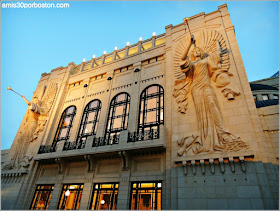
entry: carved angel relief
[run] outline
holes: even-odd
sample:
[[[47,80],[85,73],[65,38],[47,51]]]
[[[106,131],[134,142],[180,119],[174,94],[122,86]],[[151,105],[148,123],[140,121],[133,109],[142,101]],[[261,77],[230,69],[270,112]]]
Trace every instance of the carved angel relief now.
[[[188,101],[188,93],[190,92],[194,102],[198,124],[199,134],[183,138],[177,141],[180,148],[178,152],[178,156],[189,155],[195,155],[201,153],[212,153],[218,151],[237,151],[248,148],[247,144],[234,135],[229,131],[225,129],[217,97],[211,84],[211,80],[215,84],[217,88],[223,88],[230,84],[230,77],[232,74],[228,72],[230,66],[228,53],[225,41],[220,33],[214,30],[205,31],[201,29],[199,39],[196,41],[193,37],[187,36],[179,41],[175,50],[174,63],[174,74],[177,79],[175,82],[173,95],[176,99],[179,106],[178,111],[182,113],[186,112]],[[226,97],[231,100],[240,93],[231,90],[230,88],[224,88],[222,91]]]
[[[11,169],[15,167],[27,167],[30,165],[21,165],[26,162],[26,153],[30,142],[34,141],[38,138],[39,134],[43,131],[46,125],[49,114],[50,111],[57,93],[57,83],[53,82],[47,85],[40,95],[37,92],[30,102],[23,96],[23,98],[28,105],[29,105],[23,126],[18,134],[20,134],[15,141],[17,143],[15,151],[10,163],[3,168],[5,169]],[[38,96],[41,96],[40,100]]]

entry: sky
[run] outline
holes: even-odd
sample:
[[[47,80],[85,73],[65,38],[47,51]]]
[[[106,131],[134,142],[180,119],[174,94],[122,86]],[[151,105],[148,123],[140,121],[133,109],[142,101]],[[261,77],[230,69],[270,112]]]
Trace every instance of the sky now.
[[[150,38],[155,31],[157,35],[165,33],[165,26],[171,24],[176,25],[182,23],[183,17],[190,17],[202,12],[209,13],[218,9],[218,5],[227,4],[231,20],[234,26],[238,43],[249,81],[257,80],[269,77],[279,70],[279,1],[193,1],[137,1],[133,2],[121,1],[106,2],[90,1],[83,2],[63,1],[69,3],[70,8],[54,9],[1,8],[1,150],[10,148],[26,111],[28,107],[21,97],[6,89],[9,86],[30,100],[43,72],[49,73],[52,69],[62,66],[67,66],[69,62],[81,63],[83,59],[90,60],[93,54],[100,56],[106,50],[108,54],[113,51],[115,46],[121,49],[129,42],[133,44],[138,42],[139,37],[143,37],[143,41]]]

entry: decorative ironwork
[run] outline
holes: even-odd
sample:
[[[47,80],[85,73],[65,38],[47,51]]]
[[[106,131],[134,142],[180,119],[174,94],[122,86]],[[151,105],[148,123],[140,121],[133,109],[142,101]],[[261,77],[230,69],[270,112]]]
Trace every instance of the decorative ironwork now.
[[[51,145],[41,145],[39,149],[38,154],[49,153],[56,152],[56,148],[57,148],[55,144],[55,146]]]
[[[108,139],[102,137],[96,138],[98,137],[94,137],[93,141],[93,145],[92,145],[93,147],[104,146],[109,145],[118,144],[119,142],[120,135],[114,135],[112,136]]]
[[[132,142],[148,140],[159,139],[159,130],[157,129],[152,129],[152,128],[149,130],[143,131],[130,133],[129,131],[128,140],[127,142]]]
[[[82,142],[86,142],[85,141],[88,136],[92,136],[96,134],[97,127],[98,125],[101,107],[101,101],[99,100],[93,100],[88,103],[84,110],[83,116],[81,122],[79,131],[76,143]]]
[[[65,142],[63,147],[63,151],[70,150],[81,149],[85,148],[86,140],[86,138],[82,139],[81,138],[79,142]]]
[[[151,85],[144,89],[140,95],[139,116],[138,129],[137,133],[134,133],[131,138],[129,138],[128,142],[156,139],[159,138],[159,126],[164,123],[164,92],[163,88],[159,85]]]
[[[109,112],[106,129],[105,135],[105,139],[110,140],[112,136],[121,134],[120,133],[120,131],[125,130],[127,129],[129,112],[130,104],[130,96],[126,93],[121,93],[117,95],[111,100]]]
[[[76,106],[71,106],[67,108],[66,108],[63,113],[60,120],[55,137],[53,143],[53,145],[56,145],[59,141],[63,140],[67,140],[69,139],[71,130],[76,113]]]

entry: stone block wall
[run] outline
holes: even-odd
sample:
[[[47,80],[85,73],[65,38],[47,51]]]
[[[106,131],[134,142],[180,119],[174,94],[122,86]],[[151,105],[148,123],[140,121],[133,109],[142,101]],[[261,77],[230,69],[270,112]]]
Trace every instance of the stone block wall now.
[[[172,182],[172,200],[173,201],[172,209],[186,210],[190,209],[195,210],[209,209],[214,210],[230,210],[239,209],[243,210],[248,209],[252,210],[273,209],[278,209],[278,186],[278,167],[271,164],[265,164],[261,162],[246,162],[246,172],[242,171],[240,164],[236,163],[235,166],[235,172],[232,172],[229,164],[225,164],[225,172],[221,173],[219,165],[215,164],[215,173],[211,174],[210,166],[205,165],[205,174],[201,173],[200,167],[196,166],[197,170],[195,175],[193,174],[191,166],[188,166],[188,175],[184,174],[182,166],[172,169],[173,173]]]

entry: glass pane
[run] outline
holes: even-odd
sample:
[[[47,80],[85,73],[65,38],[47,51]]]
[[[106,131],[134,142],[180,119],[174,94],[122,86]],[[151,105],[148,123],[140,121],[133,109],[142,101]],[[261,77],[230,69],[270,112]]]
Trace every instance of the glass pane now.
[[[99,192],[95,191],[93,196],[91,209],[102,210],[114,210],[116,209],[118,190],[118,186],[113,184],[100,184],[99,187]],[[115,186],[115,190],[114,188]]]
[[[123,114],[123,111],[125,106],[123,105],[121,106],[117,106],[115,112],[115,116],[118,116]]]
[[[147,109],[152,109],[157,107],[157,98],[152,98],[154,99],[148,99],[147,102]]]
[[[94,121],[95,120],[96,112],[91,112],[88,114],[88,118],[87,121],[89,122],[90,121]]]
[[[69,115],[67,114],[72,114],[73,113],[75,109],[74,110],[75,107],[73,105],[71,108],[70,106],[67,110],[66,114]]]
[[[157,92],[157,86],[152,86],[148,88],[148,94],[152,94]]]
[[[96,100],[92,102],[89,107],[92,108],[94,108],[98,106],[98,101]]]
[[[139,183],[138,189],[136,189],[137,184],[134,183],[132,187],[131,210],[160,210],[161,208],[161,183]],[[157,187],[154,186],[157,184]]]
[[[61,131],[59,138],[62,139],[60,138],[65,138],[67,136],[68,128],[63,128]]]
[[[122,127],[122,118],[116,118],[118,119],[114,119],[114,122],[113,129],[120,128]]]
[[[117,98],[117,102],[124,101],[125,100],[126,94],[120,94]]]
[[[161,109],[160,116],[160,120],[163,121],[164,117],[163,111]]]
[[[152,112],[147,112],[146,123],[155,122],[156,122],[157,119],[155,118],[157,118],[156,111],[150,111]]]
[[[279,95],[274,95],[274,99],[279,99]]]
[[[79,209],[80,202],[81,198],[83,185],[64,185],[64,189],[62,193],[61,199],[59,205],[59,209],[66,210]],[[77,190],[80,188],[82,190]],[[69,195],[66,194],[69,192]]]
[[[161,210],[161,190],[158,190],[157,199],[157,208],[155,209],[160,210]]]
[[[70,125],[71,117],[66,117],[68,118],[65,118],[63,125],[63,127],[68,127],[66,126]]]
[[[143,113],[141,113],[140,116],[140,125],[144,124],[143,123]]]
[[[52,194],[52,192],[53,186],[49,186],[51,185],[47,186],[38,186],[34,196],[32,204],[31,209],[41,210],[46,209],[48,209],[48,207]]]
[[[268,100],[268,95],[262,95],[263,99],[264,100]]]

